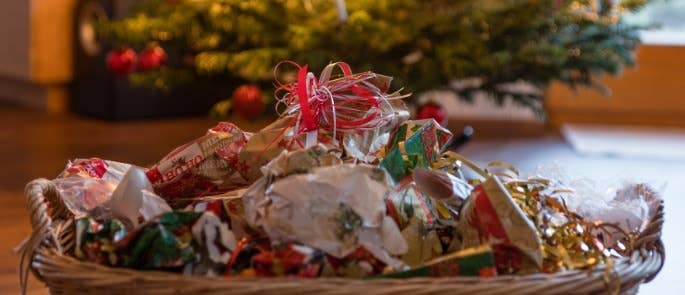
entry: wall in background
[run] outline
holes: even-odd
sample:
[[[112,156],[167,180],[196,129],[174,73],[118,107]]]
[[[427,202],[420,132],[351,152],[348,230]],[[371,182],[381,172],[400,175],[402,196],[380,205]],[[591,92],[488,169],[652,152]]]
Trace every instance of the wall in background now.
[[[685,47],[679,46],[644,45],[639,49],[637,67],[625,70],[621,76],[601,78],[602,83],[612,90],[611,95],[606,96],[594,90],[588,89],[581,89],[574,91],[561,84],[553,84],[548,91],[547,106],[551,121],[556,125],[569,122],[580,123],[599,123],[672,126],[685,126],[685,84],[683,76],[685,69]]]
[[[29,39],[30,34],[29,21],[30,9],[28,0],[4,0],[0,2],[0,37],[2,41],[0,48],[0,76],[18,79],[30,79]]]
[[[71,80],[72,70],[71,60],[72,56],[73,10],[76,0],[2,0],[0,4],[0,39],[4,41],[0,51],[0,100],[6,101],[34,108],[47,110],[53,112],[62,112],[66,110],[68,97],[66,88],[66,84]]]
[[[72,79],[72,67],[74,10],[77,0],[30,0],[31,5],[30,16],[30,30],[31,79],[42,84],[50,84],[67,83]]]

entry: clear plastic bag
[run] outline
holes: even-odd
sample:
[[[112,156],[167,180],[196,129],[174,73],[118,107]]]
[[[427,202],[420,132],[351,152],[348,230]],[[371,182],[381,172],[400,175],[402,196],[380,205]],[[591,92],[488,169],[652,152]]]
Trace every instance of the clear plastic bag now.
[[[72,176],[73,177],[60,178],[52,180],[60,194],[63,201],[69,210],[74,214],[76,218],[80,218],[88,216],[97,216],[100,218],[111,218],[110,210],[102,205],[109,201],[112,193],[117,186],[111,182],[98,178],[91,178]]]
[[[113,218],[118,218],[130,228],[138,226],[138,219],[142,216],[144,220],[150,220],[156,216],[171,211],[170,206],[160,197],[156,195],[142,168],[132,167],[125,172],[121,179],[113,179],[107,180],[100,178],[75,175],[63,178],[58,178],[53,181],[68,209],[74,214],[76,218],[89,217],[99,220],[109,220]]]

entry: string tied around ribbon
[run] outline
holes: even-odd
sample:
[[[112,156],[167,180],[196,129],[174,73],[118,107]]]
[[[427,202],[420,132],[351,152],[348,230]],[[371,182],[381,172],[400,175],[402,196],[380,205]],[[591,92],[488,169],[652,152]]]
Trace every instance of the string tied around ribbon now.
[[[277,113],[280,107],[285,106],[285,110],[278,114],[282,116],[297,114],[296,127],[297,132],[310,132],[320,129],[324,129],[333,133],[335,137],[338,131],[372,129],[380,126],[392,119],[393,113],[392,106],[389,101],[395,99],[401,99],[409,95],[401,95],[399,91],[388,94],[390,78],[369,71],[360,73],[353,73],[349,65],[343,62],[331,63],[324,68],[318,78],[313,73],[308,71],[308,65],[302,66],[292,61],[281,61],[274,69],[277,86],[275,93]],[[279,80],[278,69],[285,64],[293,65],[297,70],[297,80],[291,83],[283,83]],[[334,78],[333,73],[338,68],[343,74]]]

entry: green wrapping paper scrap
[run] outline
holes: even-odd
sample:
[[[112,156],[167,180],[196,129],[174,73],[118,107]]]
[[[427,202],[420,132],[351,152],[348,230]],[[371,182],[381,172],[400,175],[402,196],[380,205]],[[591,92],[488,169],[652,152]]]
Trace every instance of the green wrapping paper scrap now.
[[[390,175],[393,181],[397,182],[403,178],[404,176],[408,174],[409,169],[402,156],[402,154],[398,147],[390,151],[383,159],[380,164],[380,167],[384,168]]]
[[[397,183],[412,172],[414,168],[418,167],[427,168],[440,157],[440,152],[450,140],[452,136],[450,132],[432,120],[424,120],[408,121],[402,124],[394,134],[392,138],[391,143],[386,150],[389,151],[378,165],[388,171],[393,181]]]
[[[193,247],[195,242],[190,231],[190,227],[202,213],[187,211],[177,211],[162,215],[158,223],[154,224],[150,224],[142,228],[138,238],[125,264],[126,267],[140,269],[155,269],[173,267],[179,267],[196,260],[195,254],[196,252]]]
[[[115,244],[121,244],[124,237],[128,234],[123,224],[117,220],[114,220],[101,223],[95,221],[89,218],[82,218],[77,220],[76,225],[76,246],[74,252],[75,256],[79,259],[110,266],[120,266],[123,262],[123,255]]]
[[[488,245],[467,249],[433,259],[422,266],[405,271],[389,273],[373,277],[375,278],[398,278],[429,277],[464,276],[492,277],[497,275],[494,257],[492,250]]]
[[[76,257],[80,259],[111,266],[120,266],[137,269],[179,269],[188,264],[196,261],[199,248],[198,243],[194,238],[191,231],[192,226],[202,214],[201,212],[183,211],[173,211],[161,215],[158,219],[130,232],[125,232],[123,225],[116,220],[99,223],[89,218],[82,218],[77,221],[77,243],[75,251]]]

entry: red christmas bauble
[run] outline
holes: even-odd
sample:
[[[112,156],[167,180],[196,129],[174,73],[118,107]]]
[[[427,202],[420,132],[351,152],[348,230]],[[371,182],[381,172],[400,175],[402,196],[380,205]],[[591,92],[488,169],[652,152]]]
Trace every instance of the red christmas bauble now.
[[[119,76],[125,76],[129,74],[135,70],[136,64],[136,53],[131,49],[127,47],[123,46],[109,52],[106,57],[106,64],[109,70],[115,74]]]
[[[447,115],[445,109],[440,106],[436,104],[432,104],[428,104],[421,106],[418,110],[417,115],[417,119],[433,119],[437,122],[442,126],[447,126]]]
[[[167,59],[167,55],[163,48],[158,46],[155,46],[147,48],[140,53],[139,58],[138,66],[139,70],[144,71],[152,69],[156,69],[165,63]]]
[[[262,113],[265,107],[265,104],[263,100],[261,90],[255,85],[249,84],[238,87],[233,93],[233,110],[240,116],[249,120],[253,120],[259,117]]]

